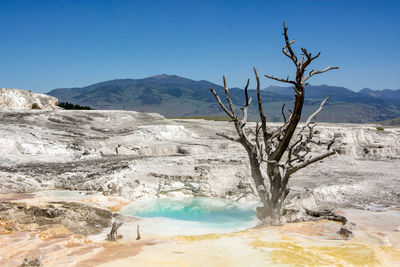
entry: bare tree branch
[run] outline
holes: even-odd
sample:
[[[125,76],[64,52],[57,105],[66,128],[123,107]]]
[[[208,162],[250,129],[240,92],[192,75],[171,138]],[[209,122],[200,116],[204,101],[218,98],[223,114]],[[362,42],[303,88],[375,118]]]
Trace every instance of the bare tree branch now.
[[[237,139],[233,138],[221,133],[217,134],[232,141],[238,142],[242,144],[247,149],[252,150],[255,146],[247,139],[246,134],[243,130],[247,119],[248,108],[251,102],[251,97],[248,97],[247,89],[249,84],[249,79],[245,88],[245,95],[247,102],[243,109],[244,115],[243,120],[239,120],[230,96],[229,90],[227,86],[225,76],[223,76],[225,95],[226,95],[226,99],[230,107],[231,112],[227,109],[220,99],[218,95],[214,89],[210,87],[210,90],[214,95],[223,110],[231,117],[236,129],[237,133],[240,137]]]
[[[235,118],[229,111],[222,102],[219,97],[215,90],[212,88],[210,88],[211,93],[212,92],[221,108],[222,108],[229,117],[234,120]]]
[[[321,52],[318,52],[316,56],[312,57],[312,54],[308,52],[305,48],[301,48],[301,49],[303,53],[303,55],[307,57],[307,60],[305,61],[303,56],[302,65],[301,63],[303,71],[305,71],[305,70],[310,63],[314,60],[320,56]]]
[[[310,61],[312,61],[319,57],[321,53],[322,52],[318,52],[316,56],[312,57],[311,58]],[[310,55],[311,56],[311,52]]]
[[[338,67],[334,67],[330,66],[322,70],[314,70],[310,71],[308,75],[304,77],[302,81],[303,83],[305,82],[314,75],[319,74],[326,72],[330,70],[336,69],[340,69]]]
[[[247,79],[247,82],[245,88],[244,87],[245,92],[245,96],[246,104],[249,103],[248,88],[250,80],[251,79]]]
[[[234,105],[232,101],[231,100],[229,90],[226,83],[226,79],[224,75],[223,77],[224,89],[225,90],[226,98],[227,101],[231,110],[232,114],[235,119],[237,119],[237,113],[236,113]]]
[[[332,140],[327,144],[327,150],[330,150],[331,146],[334,144],[336,137],[334,136]]]
[[[285,22],[283,23],[284,29],[284,34],[283,32],[285,39],[285,45],[283,49],[285,55],[287,55],[294,63],[297,67],[297,58],[295,54],[292,49],[291,44],[292,44],[296,41],[295,40],[291,41],[289,41],[289,38],[287,33],[288,27],[287,29],[286,24]],[[287,48],[289,52],[287,54],[286,49]]]
[[[294,152],[292,152],[295,147],[302,141],[303,136],[301,135],[300,134],[300,138],[293,144],[288,148],[288,152],[286,164],[290,166],[292,161],[292,153]]]
[[[292,81],[287,78],[285,79],[277,78],[273,76],[267,75],[263,75],[266,77],[270,79],[286,83],[294,84],[295,86],[296,82],[294,81]]]
[[[257,95],[259,114],[261,122],[261,128],[263,133],[264,141],[266,137],[267,136],[266,117],[264,116],[262,104],[260,88],[260,82],[259,78],[258,73],[255,67],[253,67],[257,83]],[[267,149],[267,146],[266,147]]]
[[[292,57],[287,50],[288,46],[288,45],[285,44],[283,48],[282,47],[282,51],[288,58],[292,59]],[[289,42],[289,46],[290,45],[296,42],[296,40],[293,40]]]
[[[285,164],[279,163],[278,161],[274,160],[264,160],[264,162],[269,163],[273,165],[274,165],[278,166],[282,168],[286,168]]]
[[[240,138],[235,138],[222,133],[216,133],[216,135],[223,137],[227,139],[235,142],[239,142],[240,144]]]
[[[257,124],[256,122],[255,137],[256,144],[258,151],[261,162],[263,159],[263,154],[262,145],[260,145],[259,138],[259,134],[261,127],[258,122]]]
[[[300,132],[302,132],[310,123],[319,112],[323,110],[323,107],[324,105],[328,100],[331,96],[331,94],[323,100],[320,105],[318,109],[313,113],[309,116],[305,123]]]
[[[249,79],[248,79],[244,90],[245,92],[245,96],[246,102],[244,107],[243,108],[243,118],[241,122],[241,128],[243,128],[246,124],[248,116],[248,109],[251,103],[252,99],[251,96],[249,99],[248,93]]]
[[[313,163],[321,160],[334,154],[335,154],[335,151],[330,151],[326,153],[316,157],[311,158],[296,166],[288,169],[288,171],[287,171],[289,174],[290,175],[303,168]]]
[[[281,111],[284,121],[285,125],[287,121],[286,118],[284,111],[285,103],[282,105]]]

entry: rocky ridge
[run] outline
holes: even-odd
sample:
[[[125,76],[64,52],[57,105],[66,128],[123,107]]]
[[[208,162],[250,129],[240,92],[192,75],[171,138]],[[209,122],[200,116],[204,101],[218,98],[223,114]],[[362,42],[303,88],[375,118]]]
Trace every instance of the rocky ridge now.
[[[23,110],[37,109],[52,110],[61,109],[57,105],[58,99],[54,97],[44,94],[33,93],[29,90],[24,90],[8,88],[0,88],[0,110],[17,109],[25,109]]]

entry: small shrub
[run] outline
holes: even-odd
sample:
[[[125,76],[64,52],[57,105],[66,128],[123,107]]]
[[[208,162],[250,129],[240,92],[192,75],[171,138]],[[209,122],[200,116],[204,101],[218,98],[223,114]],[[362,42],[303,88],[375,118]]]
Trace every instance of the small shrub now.
[[[384,131],[384,128],[380,126],[378,126],[375,128],[379,131]]]

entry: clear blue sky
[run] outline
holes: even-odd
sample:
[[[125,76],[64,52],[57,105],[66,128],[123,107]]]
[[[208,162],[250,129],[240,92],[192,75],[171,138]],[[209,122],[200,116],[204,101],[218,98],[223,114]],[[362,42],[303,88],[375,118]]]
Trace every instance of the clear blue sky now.
[[[280,51],[283,44],[282,23],[286,19],[290,37],[297,40],[295,48],[305,47],[310,51],[322,51],[320,59],[313,67],[320,68],[330,65],[335,65],[341,68],[318,76],[309,83],[344,86],[357,91],[365,87],[376,89],[400,89],[400,1],[378,0],[297,1],[293,0],[280,1],[188,0],[108,1],[102,0],[80,1],[0,0],[0,87],[28,89],[38,92],[47,92],[52,89],[62,87],[80,87],[107,80],[119,78],[141,78],[163,73],[174,74],[197,80],[203,79],[220,84],[222,74],[226,75],[230,86],[242,87],[248,77],[253,78],[251,70],[254,65],[260,73],[285,76],[293,73],[293,66]],[[264,78],[262,82],[263,87],[278,84]]]

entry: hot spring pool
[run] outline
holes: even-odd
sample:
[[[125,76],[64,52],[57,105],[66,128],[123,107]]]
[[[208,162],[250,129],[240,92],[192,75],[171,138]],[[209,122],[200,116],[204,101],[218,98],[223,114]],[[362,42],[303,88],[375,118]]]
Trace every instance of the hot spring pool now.
[[[210,198],[195,197],[195,198],[174,199],[166,198],[142,201],[136,201],[125,207],[121,210],[121,214],[139,217],[143,219],[142,228],[154,233],[166,235],[173,234],[189,234],[220,233],[237,231],[246,229],[255,226],[257,222],[255,214],[256,203],[247,203],[243,204],[225,200]]]

